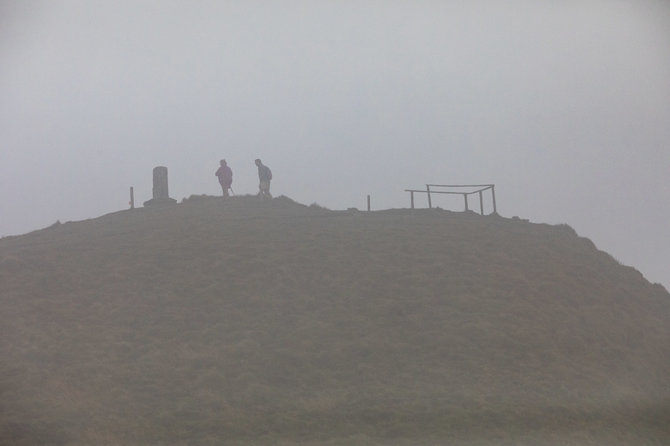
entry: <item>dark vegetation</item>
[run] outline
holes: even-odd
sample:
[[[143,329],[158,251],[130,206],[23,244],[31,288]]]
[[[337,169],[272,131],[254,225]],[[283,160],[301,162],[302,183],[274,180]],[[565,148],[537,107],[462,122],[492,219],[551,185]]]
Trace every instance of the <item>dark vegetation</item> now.
[[[263,203],[247,196],[226,200],[200,196],[169,207],[118,212],[92,220],[60,224],[30,234],[0,239],[0,445],[198,445],[241,444],[369,445],[516,444],[539,445],[670,445],[670,296],[662,286],[650,284],[635,269],[623,266],[565,225],[551,226],[504,218],[438,210],[330,211],[319,206],[303,206],[283,197]]]

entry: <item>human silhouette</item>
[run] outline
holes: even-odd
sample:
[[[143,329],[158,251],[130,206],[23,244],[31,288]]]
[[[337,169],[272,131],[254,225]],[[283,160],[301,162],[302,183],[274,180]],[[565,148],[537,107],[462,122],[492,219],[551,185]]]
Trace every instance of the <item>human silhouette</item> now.
[[[229,189],[231,189],[233,177],[233,173],[231,169],[227,164],[226,160],[222,159],[220,162],[220,166],[215,174],[217,176],[222,189],[223,197],[229,197]]]
[[[258,168],[259,184],[259,190],[258,197],[265,199],[266,198],[272,198],[270,191],[270,183],[272,179],[272,173],[269,167],[263,164],[260,159],[256,159],[255,163]]]

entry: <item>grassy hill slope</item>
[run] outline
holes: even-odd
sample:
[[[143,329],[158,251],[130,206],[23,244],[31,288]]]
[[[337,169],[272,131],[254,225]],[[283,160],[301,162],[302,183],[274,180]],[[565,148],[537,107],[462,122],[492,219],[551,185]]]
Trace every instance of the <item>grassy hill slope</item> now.
[[[196,197],[176,206],[119,212],[88,221],[60,224],[27,235],[0,239],[0,444],[109,445],[188,444],[529,444],[639,444],[670,444],[670,296],[662,286],[649,284],[635,269],[623,266],[565,225],[549,226],[498,217],[436,210],[335,211],[303,206],[283,197],[264,203],[249,197],[220,198]]]

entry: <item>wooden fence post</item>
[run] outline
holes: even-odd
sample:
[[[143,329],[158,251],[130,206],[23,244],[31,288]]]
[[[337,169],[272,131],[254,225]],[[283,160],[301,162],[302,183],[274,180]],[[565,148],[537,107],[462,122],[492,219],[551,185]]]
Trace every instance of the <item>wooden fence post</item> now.
[[[130,187],[130,208],[133,209],[135,208],[134,201],[134,188],[132,187]]]
[[[465,210],[466,212],[469,211],[468,200],[468,194],[466,193],[463,194],[464,198],[465,206]]]
[[[480,189],[479,193],[480,209],[481,216],[482,215],[484,215],[483,198],[483,193]]]
[[[410,191],[411,201],[411,209],[414,209],[414,191]]]
[[[432,207],[432,202],[431,198],[430,185],[426,185],[428,200],[428,204],[430,210]]]
[[[367,211],[369,212],[371,209],[371,201],[369,193],[367,196]]]
[[[494,185],[491,186],[491,187],[493,206],[493,213],[497,214],[496,200],[495,196],[495,192]]]

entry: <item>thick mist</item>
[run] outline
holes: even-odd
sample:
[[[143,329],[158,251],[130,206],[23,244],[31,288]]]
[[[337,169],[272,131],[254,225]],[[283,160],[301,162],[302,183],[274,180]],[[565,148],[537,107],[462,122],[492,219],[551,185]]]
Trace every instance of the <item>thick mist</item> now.
[[[134,186],[137,203],[151,198],[153,166],[168,166],[172,198],[221,192],[213,172],[224,157],[234,172],[234,189],[238,194],[255,193],[258,184],[253,159],[260,158],[274,170],[273,193],[335,209],[365,206],[365,196],[371,194],[373,210],[410,206],[406,188],[421,188],[427,183],[496,183],[499,213],[547,223],[567,223],[623,263],[638,268],[649,280],[670,286],[670,235],[668,231],[670,112],[670,5],[660,1],[589,1],[551,4],[517,0],[504,4],[421,1],[311,2],[168,2],[0,1],[0,236],[20,234],[61,221],[80,220],[127,208],[129,186]],[[444,199],[433,204],[456,210],[463,204]]]

